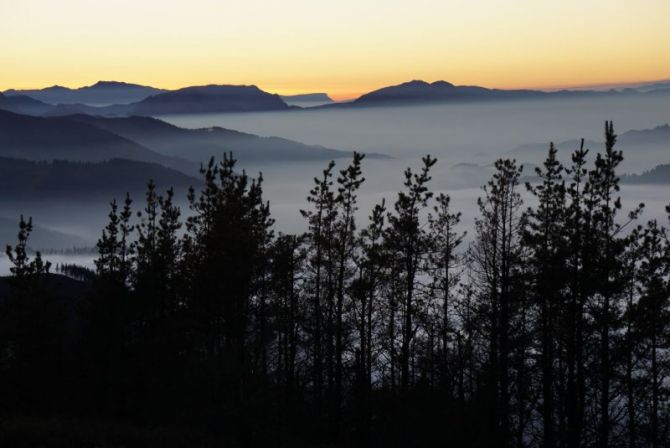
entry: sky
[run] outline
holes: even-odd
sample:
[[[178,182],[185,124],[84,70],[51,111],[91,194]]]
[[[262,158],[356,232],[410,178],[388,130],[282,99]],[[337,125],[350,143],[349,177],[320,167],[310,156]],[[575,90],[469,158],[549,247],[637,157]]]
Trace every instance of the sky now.
[[[442,79],[458,84],[503,88],[554,88],[670,79],[670,0],[225,0],[0,0],[0,90],[58,85],[78,87],[102,80],[116,80],[169,88],[208,84],[255,84],[267,91],[285,94],[325,91],[337,99],[350,98],[380,87],[415,79],[433,81]]]

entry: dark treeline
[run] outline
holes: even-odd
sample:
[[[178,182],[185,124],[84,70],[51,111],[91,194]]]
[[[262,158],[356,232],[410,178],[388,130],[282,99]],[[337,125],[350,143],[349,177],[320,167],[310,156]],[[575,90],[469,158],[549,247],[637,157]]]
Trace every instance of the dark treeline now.
[[[65,265],[59,270],[88,284],[78,300],[59,298],[49,286],[49,267],[38,254],[30,260],[25,250],[31,224],[22,220],[18,245],[7,249],[13,263],[10,293],[2,302],[1,410],[5,420],[60,416],[126,423],[141,428],[174,428],[205,436],[189,447],[224,441],[229,446],[415,446],[576,448],[581,447],[670,447],[670,244],[662,222],[639,223],[640,209],[622,211],[616,168],[622,160],[611,123],[605,124],[606,149],[588,161],[584,145],[573,152],[570,166],[562,166],[552,145],[532,184],[523,185],[522,169],[514,160],[499,160],[478,201],[479,214],[467,237],[447,194],[434,194],[429,187],[435,159],[426,156],[419,171],[405,170],[403,188],[391,203],[379,202],[364,222],[358,222],[357,194],[364,181],[359,153],[342,171],[329,164],[315,180],[303,212],[308,231],[298,236],[274,232],[269,204],[262,197],[262,178],[254,179],[236,170],[232,155],[203,167],[204,188],[189,193],[190,217],[183,219],[170,190],[161,195],[150,182],[144,201],[137,207],[128,196],[121,204],[114,201],[98,245],[97,273]]]

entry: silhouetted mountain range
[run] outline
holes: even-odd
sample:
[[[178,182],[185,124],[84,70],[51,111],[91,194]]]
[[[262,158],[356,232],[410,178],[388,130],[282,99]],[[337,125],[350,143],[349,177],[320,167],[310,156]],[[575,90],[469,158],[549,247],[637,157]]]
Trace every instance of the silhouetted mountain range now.
[[[670,149],[670,125],[664,124],[651,129],[635,130],[630,130],[623,133],[618,137],[617,142],[618,146],[626,152],[631,151],[640,151],[647,148],[660,147]],[[548,144],[533,143],[520,146],[508,152],[518,157],[530,157],[545,156],[548,149]],[[560,153],[567,152],[571,152],[579,147],[581,140],[573,139],[561,142],[555,145]],[[591,140],[585,140],[585,147],[590,148],[599,149],[604,146],[604,142]]]
[[[457,86],[445,81],[438,81],[431,83],[415,80],[403,84],[382,88],[363,95],[351,104],[358,105],[365,105],[393,103],[443,102],[450,101],[488,99],[506,97],[525,97],[542,95],[541,93],[529,90],[510,91],[489,89],[475,86]]]
[[[290,108],[279,96],[265,92],[255,86],[211,85],[207,86],[189,87],[156,95],[145,99],[131,106],[131,113],[135,115],[150,115],[196,113],[261,111],[268,110],[282,110]]]
[[[636,91],[645,92],[665,91],[670,90],[670,80],[664,80],[666,81],[661,81],[649,83],[645,83],[634,87]]]
[[[623,184],[638,185],[658,185],[663,184],[665,185],[670,184],[670,164],[660,164],[653,168],[640,174],[632,174],[622,175],[620,179]]]
[[[352,156],[350,152],[309,145],[277,137],[262,137],[217,127],[193,130],[180,128],[154,118],[140,117],[109,118],[78,115],[59,117],[34,117],[0,110],[0,157],[6,157],[40,161],[61,160],[97,162],[118,158],[157,163],[191,174],[195,174],[200,163],[206,161],[211,157],[221,157],[223,153],[232,151],[241,162],[258,162],[312,160],[327,160]],[[369,157],[384,157],[371,153]]]
[[[42,115],[48,113],[53,110],[54,106],[40,101],[26,95],[12,95],[10,96],[4,96],[0,97],[0,110],[6,110],[18,113],[33,115]]]
[[[85,104],[58,104],[42,114],[52,116],[59,116],[79,113],[102,116],[129,116],[133,115],[150,116],[174,114],[188,114],[263,111],[285,110],[291,108],[279,96],[265,92],[255,86],[211,85],[207,86],[189,87],[173,91],[168,91],[147,97],[140,101],[129,104],[114,104],[102,107],[98,107]]]
[[[180,161],[155,152],[135,142],[103,129],[79,121],[62,118],[48,118],[28,116],[0,110],[0,157],[7,157],[38,161],[63,160],[97,162],[118,158],[158,163],[167,166],[176,166],[189,165],[184,161]]]
[[[492,89],[476,86],[457,86],[445,81],[438,81],[431,83],[419,80],[416,80],[393,86],[385,87],[368,93],[351,102],[328,104],[319,107],[342,107],[346,108],[355,107],[374,107],[450,103],[465,103],[483,101],[521,100],[536,99],[570,98],[587,97],[601,97],[615,95],[645,95],[670,93],[670,89],[657,89],[645,91],[630,88],[622,90],[611,89],[606,91],[588,90],[570,90],[548,91],[523,89],[517,90]]]
[[[164,92],[165,90],[152,87],[122,82],[110,81],[100,81],[93,85],[75,89],[59,86],[54,86],[42,89],[24,90],[9,90],[4,93],[9,96],[20,95],[26,95],[37,100],[53,105],[62,104],[76,104],[99,105],[121,104],[137,102],[143,100],[149,96]]]
[[[2,93],[0,93],[0,110],[10,110],[11,106],[11,104],[7,96],[6,96]]]
[[[670,164],[659,164],[653,168],[645,171],[639,174],[624,174],[619,176],[620,183],[624,185],[670,185]],[[532,183],[541,180],[537,177],[533,167],[533,169],[529,170],[524,169],[524,173],[528,175],[522,179]]]
[[[594,95],[600,96],[610,94],[622,94],[613,90],[604,92],[584,90],[582,91],[564,90],[552,92],[525,89],[521,90],[512,90],[492,89],[476,86],[457,86],[445,81],[438,81],[431,83],[419,80],[415,80],[398,85],[382,88],[363,95],[352,102],[341,104],[348,107],[389,106],[428,103],[466,102],[496,100],[518,100],[538,98],[561,97],[568,97]]]
[[[622,145],[667,145],[670,150],[670,124],[664,124],[651,129],[637,130],[630,130],[623,133],[618,139],[618,143]]]
[[[2,199],[20,200],[73,199],[85,197],[102,197],[106,199],[112,196],[122,197],[127,192],[135,193],[145,191],[147,183],[151,178],[160,191],[172,187],[178,190],[184,190],[191,186],[201,185],[201,180],[173,169],[168,168],[156,163],[150,163],[133,160],[117,159],[95,163],[61,161],[39,162],[0,157],[0,191],[11,192],[11,198],[2,195]]]
[[[198,129],[183,129],[154,118],[144,117],[106,118],[83,115],[73,115],[65,118],[89,124],[109,131],[145,146],[159,153],[197,162],[205,161],[212,157],[220,157],[225,152],[232,151],[237,159],[243,162],[289,161],[308,160],[326,160],[352,156],[349,152],[336,150],[313,145],[308,145],[277,137],[263,137],[218,127]],[[370,157],[383,157],[377,154],[371,154]]]
[[[287,110],[297,107],[360,107],[393,106],[502,100],[514,100],[594,96],[670,94],[670,84],[665,83],[647,84],[634,88],[602,90],[571,90],[549,91],[523,89],[516,90],[491,89],[478,86],[457,86],[446,81],[426,82],[419,79],[393,86],[385,87],[368,93],[351,102],[335,103],[324,93],[280,96],[266,92],[253,85],[213,85],[188,87],[169,91],[119,82],[99,82],[92,86],[75,89],[69,89],[57,86],[39,90],[9,90],[5,92],[8,96],[24,95],[48,104],[31,104],[24,107],[0,102],[0,108],[22,113],[57,116],[81,113],[90,115],[115,116],[214,113],[258,111],[276,111]]]

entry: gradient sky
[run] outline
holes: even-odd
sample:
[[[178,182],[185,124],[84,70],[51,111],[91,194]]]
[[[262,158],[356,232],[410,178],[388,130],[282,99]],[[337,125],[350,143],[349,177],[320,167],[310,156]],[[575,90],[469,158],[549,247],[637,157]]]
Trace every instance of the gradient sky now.
[[[0,0],[0,90],[11,88],[34,88],[57,84],[73,87],[91,84],[98,80],[119,80],[170,88],[209,83],[255,84],[268,91],[283,93],[325,91],[337,98],[351,97],[376,88],[413,79],[446,80],[459,84],[472,84],[503,88],[530,87],[546,88],[670,79],[670,0],[243,0]]]

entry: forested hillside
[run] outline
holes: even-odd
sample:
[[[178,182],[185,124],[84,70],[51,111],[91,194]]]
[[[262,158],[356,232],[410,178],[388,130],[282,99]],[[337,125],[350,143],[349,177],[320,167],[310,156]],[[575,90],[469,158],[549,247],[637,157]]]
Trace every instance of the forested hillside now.
[[[56,290],[43,257],[25,255],[32,223],[22,218],[18,244],[6,250],[13,263],[12,276],[4,279],[0,304],[0,393],[2,397],[0,441],[15,447],[32,440],[43,446],[318,446],[562,448],[591,447],[670,447],[670,248],[665,223],[640,220],[641,208],[622,210],[617,169],[623,158],[611,123],[605,123],[605,150],[593,157],[584,146],[574,152],[568,167],[559,163],[553,143],[542,166],[527,174],[515,160],[500,159],[478,202],[479,213],[473,228],[466,230],[448,195],[430,189],[435,158],[424,156],[420,169],[404,171],[404,188],[390,201],[376,204],[365,221],[356,221],[359,188],[364,181],[359,153],[340,171],[332,161],[316,176],[302,213],[309,230],[299,235],[276,233],[269,203],[264,200],[262,178],[254,179],[237,170],[231,154],[202,168],[203,189],[190,191],[188,212],[176,207],[172,191],[158,191],[151,182],[144,197],[112,202],[107,226],[101,232],[95,274],[71,267],[78,280]],[[528,174],[537,180],[523,186],[520,179]],[[523,191],[534,199],[524,204]]]

